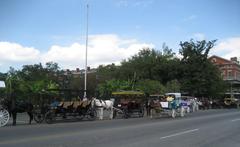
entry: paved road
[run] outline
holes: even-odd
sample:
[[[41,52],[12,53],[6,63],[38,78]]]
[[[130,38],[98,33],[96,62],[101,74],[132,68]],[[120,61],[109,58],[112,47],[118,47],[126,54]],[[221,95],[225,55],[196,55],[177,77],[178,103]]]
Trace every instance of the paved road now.
[[[123,119],[88,122],[87,121],[66,123],[59,123],[50,125],[46,124],[40,124],[42,125],[35,124],[30,126],[28,125],[19,125],[15,127],[9,126],[0,128],[0,147],[77,147],[156,147],[232,147],[240,147],[240,110],[209,110],[207,111],[201,111],[191,114],[184,118],[171,119],[171,118],[152,119],[146,118],[136,118],[124,120]]]

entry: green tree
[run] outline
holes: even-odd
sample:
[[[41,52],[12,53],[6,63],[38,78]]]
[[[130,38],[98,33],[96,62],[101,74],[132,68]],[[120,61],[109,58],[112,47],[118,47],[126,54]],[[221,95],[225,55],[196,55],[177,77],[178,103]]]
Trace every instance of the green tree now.
[[[58,87],[57,78],[57,74],[56,70],[57,64],[53,64],[55,66],[50,66],[52,65],[51,63],[45,64],[48,66],[44,67],[43,67],[41,63],[37,64],[31,65],[24,65],[22,69],[23,70],[16,70],[12,68],[8,71],[8,77],[6,78],[7,84],[7,90],[9,94],[7,95],[13,99],[23,99],[31,101],[35,99],[40,97],[44,90],[45,92],[49,89],[53,89]]]
[[[120,74],[119,70],[119,66],[116,66],[113,62],[112,64],[106,65],[107,66],[101,65],[97,68],[97,73],[96,75],[99,81],[97,82],[101,83],[107,81],[105,80],[110,80],[114,78],[118,79]]]
[[[164,43],[163,48],[162,47],[163,52],[160,52],[154,49],[151,49],[147,48],[143,49],[137,54],[128,59],[123,61],[121,66],[120,69],[121,75],[123,75],[125,81],[126,80],[133,79],[133,77],[136,81],[138,80],[147,79],[159,81],[164,84],[171,80],[178,79],[180,74],[179,72],[180,64],[180,60],[174,55],[176,54],[172,52],[172,49],[168,48]]]
[[[167,93],[172,92],[180,92],[181,86],[179,82],[177,81],[179,80],[174,79],[176,80],[172,80],[168,82],[167,83],[165,87],[166,88],[166,92],[169,92]]]
[[[181,49],[180,48],[180,53],[183,57],[181,60],[181,68],[182,76],[181,80],[182,90],[189,93],[190,95],[197,96],[212,96],[218,94],[219,91],[216,89],[222,89],[223,82],[222,81],[220,74],[218,70],[208,59],[208,54],[209,52],[213,47],[216,41],[217,40],[209,41],[197,41],[189,40],[191,41],[182,42],[180,43]]]
[[[142,80],[137,82],[137,84],[136,89],[142,91],[147,94],[149,95],[150,94],[164,94],[166,90],[164,86],[158,81],[151,80],[145,79],[147,80]]]
[[[127,75],[126,78],[129,79],[133,78],[135,75],[137,79],[149,79],[153,80],[154,79],[153,70],[157,63],[157,60],[156,60],[160,55],[161,57],[161,52],[159,52],[153,49],[147,48],[143,48],[145,49],[140,50],[140,52],[127,60],[124,60],[121,64],[121,69],[125,74],[123,75]]]
[[[112,92],[120,90],[132,90],[132,85],[131,81],[119,80],[112,79],[112,80],[107,81],[104,83],[99,84],[98,86],[99,96],[103,98],[108,98],[110,97]]]

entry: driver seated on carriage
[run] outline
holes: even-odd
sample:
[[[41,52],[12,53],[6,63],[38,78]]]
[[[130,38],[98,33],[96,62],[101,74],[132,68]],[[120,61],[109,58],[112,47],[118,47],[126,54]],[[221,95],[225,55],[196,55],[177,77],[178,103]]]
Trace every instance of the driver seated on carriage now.
[[[173,95],[170,95],[166,96],[162,98],[160,103],[161,103],[162,108],[170,108],[170,109],[174,107],[175,107],[175,96]]]
[[[67,117],[65,116],[66,112],[66,109],[68,109],[64,107],[64,103],[65,105],[64,101],[60,101],[58,97],[57,99],[56,96],[50,105],[51,109],[55,110],[57,114],[58,113],[63,113],[63,118]]]
[[[174,96],[170,96],[170,95],[166,97],[167,102],[172,102],[174,100]]]
[[[49,105],[54,108],[55,108],[59,106],[60,104],[59,100],[56,98],[54,98],[53,102]]]

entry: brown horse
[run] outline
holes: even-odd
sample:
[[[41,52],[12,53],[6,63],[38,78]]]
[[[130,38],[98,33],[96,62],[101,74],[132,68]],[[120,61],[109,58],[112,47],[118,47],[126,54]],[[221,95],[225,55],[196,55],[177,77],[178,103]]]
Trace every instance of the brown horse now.
[[[10,116],[14,117],[13,118],[13,122],[12,125],[16,125],[17,112],[18,113],[28,112],[26,113],[28,114],[30,119],[29,118],[29,123],[30,125],[33,119],[33,106],[32,104],[28,102],[24,102],[24,101],[12,103],[12,101],[7,99],[3,99],[2,101],[1,99],[1,105],[6,108],[9,112]]]

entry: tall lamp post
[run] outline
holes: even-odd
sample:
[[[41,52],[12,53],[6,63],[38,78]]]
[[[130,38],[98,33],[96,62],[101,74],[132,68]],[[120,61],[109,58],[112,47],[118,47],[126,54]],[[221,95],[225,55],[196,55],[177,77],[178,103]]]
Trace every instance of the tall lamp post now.
[[[85,58],[85,73],[84,88],[84,98],[87,98],[87,58],[88,44],[88,14],[89,16],[88,12],[89,6],[87,3],[87,16],[86,31],[86,43]]]

